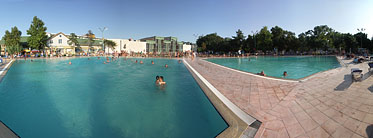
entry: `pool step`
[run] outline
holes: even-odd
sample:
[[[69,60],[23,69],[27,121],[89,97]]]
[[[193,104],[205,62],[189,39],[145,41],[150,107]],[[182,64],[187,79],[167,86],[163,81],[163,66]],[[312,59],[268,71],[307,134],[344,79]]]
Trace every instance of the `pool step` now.
[[[20,137],[16,134],[7,126],[1,121],[0,122],[0,138],[18,138]]]

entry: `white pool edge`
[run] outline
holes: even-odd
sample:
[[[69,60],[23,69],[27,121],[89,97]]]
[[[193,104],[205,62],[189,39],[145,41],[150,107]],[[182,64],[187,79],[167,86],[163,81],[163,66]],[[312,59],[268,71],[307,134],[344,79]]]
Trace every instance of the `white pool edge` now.
[[[13,61],[12,59],[0,72],[0,76],[3,74],[8,67]]]
[[[233,113],[248,125],[251,125],[254,121],[255,123],[256,119],[252,117],[243,111],[238,107],[222,94],[210,83],[200,74],[190,65],[189,64],[184,58],[183,60],[185,65],[187,65],[204,84],[214,93],[216,97],[218,97],[220,101],[224,103]]]

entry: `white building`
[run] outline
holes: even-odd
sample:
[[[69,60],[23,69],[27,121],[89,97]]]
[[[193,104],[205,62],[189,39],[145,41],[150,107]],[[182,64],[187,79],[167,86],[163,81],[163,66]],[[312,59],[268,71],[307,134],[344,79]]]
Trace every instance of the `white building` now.
[[[57,51],[63,53],[75,53],[75,49],[74,46],[68,44],[68,42],[69,38],[63,33],[61,32],[54,35],[48,34],[50,37],[47,42],[47,46],[51,48],[55,51]]]
[[[124,39],[107,39],[113,41],[116,43],[116,46],[114,46],[114,49],[108,48],[109,47],[105,46],[105,52],[108,53],[114,53],[115,51],[121,53],[119,52],[124,51],[128,53],[132,52],[139,53],[146,53],[146,42],[141,42],[140,40]]]
[[[192,51],[192,45],[188,44],[183,44],[183,46],[182,51],[185,52],[190,51],[188,52]]]

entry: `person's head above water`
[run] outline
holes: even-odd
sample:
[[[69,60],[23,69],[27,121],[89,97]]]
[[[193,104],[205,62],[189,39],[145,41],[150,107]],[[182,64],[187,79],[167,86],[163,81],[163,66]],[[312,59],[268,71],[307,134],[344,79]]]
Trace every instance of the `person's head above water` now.
[[[156,80],[159,80],[159,76],[156,76]]]

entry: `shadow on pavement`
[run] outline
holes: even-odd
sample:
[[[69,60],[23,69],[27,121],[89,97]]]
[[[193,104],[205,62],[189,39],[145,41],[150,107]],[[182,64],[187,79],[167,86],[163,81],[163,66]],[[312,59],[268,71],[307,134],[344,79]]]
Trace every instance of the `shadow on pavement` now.
[[[373,124],[369,125],[366,129],[366,132],[368,136],[368,138],[373,138]]]
[[[372,74],[371,72],[368,72],[364,74],[362,80],[363,81],[369,78]]]
[[[347,89],[351,86],[352,82],[352,75],[350,74],[348,74],[344,76],[344,81],[335,88],[334,90],[339,91],[343,91]]]

